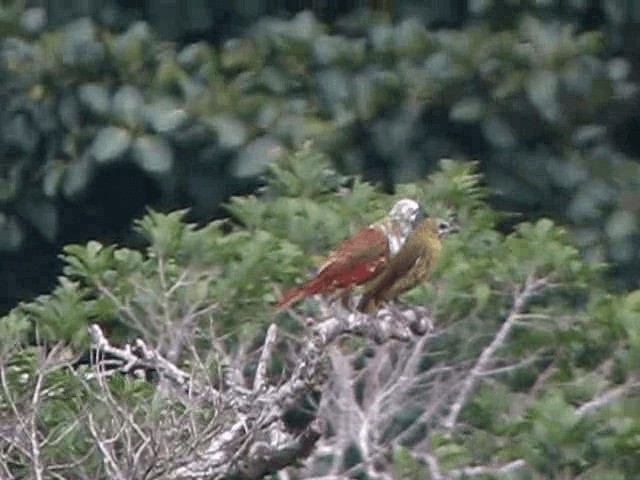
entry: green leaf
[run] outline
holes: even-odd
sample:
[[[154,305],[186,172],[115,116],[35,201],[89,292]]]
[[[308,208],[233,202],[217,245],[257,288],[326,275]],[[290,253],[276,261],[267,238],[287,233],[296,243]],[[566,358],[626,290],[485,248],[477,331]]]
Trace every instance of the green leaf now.
[[[30,198],[25,200],[18,204],[18,210],[23,217],[27,219],[30,224],[45,238],[50,242],[54,241],[57,235],[58,227],[58,214],[56,204],[48,200],[40,198]]]
[[[496,115],[488,115],[483,119],[481,126],[483,135],[487,141],[497,148],[502,149],[506,149],[515,147],[517,143],[517,139],[514,132],[506,120]]]
[[[538,110],[545,119],[551,122],[557,122],[560,118],[560,111],[557,96],[559,85],[558,75],[554,72],[547,70],[535,70],[529,77],[525,86],[525,90],[530,101]]]
[[[137,138],[134,143],[132,153],[134,161],[145,171],[154,174],[168,174],[173,170],[174,160],[173,150],[168,142],[163,137],[159,136],[144,135]]]
[[[477,122],[482,119],[486,111],[486,107],[485,104],[480,97],[474,96],[463,98],[451,107],[449,114],[449,118],[454,121],[468,123],[472,123]]]
[[[11,252],[16,252],[20,249],[24,240],[24,232],[22,227],[15,216],[8,216],[1,212],[0,213],[0,251]]]
[[[105,127],[96,135],[90,148],[91,156],[99,163],[109,163],[117,161],[123,158],[125,154],[128,150],[132,141],[132,136],[130,132],[122,128],[114,127]]]
[[[15,196],[18,189],[18,185],[15,177],[13,177],[8,179],[0,178],[0,204],[7,203],[12,200]]]
[[[60,281],[60,285],[49,295],[40,296],[35,301],[21,305],[18,310],[29,315],[42,339],[46,341],[67,341],[76,346],[86,346],[88,342],[87,326],[91,323],[108,318],[113,314],[112,310],[105,311],[100,300],[91,300],[86,297],[86,292],[80,288],[78,283],[71,282],[63,277]]]
[[[144,113],[145,122],[158,133],[165,133],[170,132],[180,127],[187,119],[187,114],[181,104],[173,99],[167,97],[163,97],[145,106]]]
[[[451,442],[444,444],[437,447],[434,451],[434,453],[438,458],[442,469],[451,469],[459,466],[464,462],[469,460],[469,453],[464,446]]]
[[[28,318],[14,310],[7,315],[0,318],[0,359],[4,358],[10,352],[12,352],[26,343],[31,329],[31,325]]]
[[[393,464],[394,478],[400,478],[408,480],[420,480],[428,477],[427,468],[423,463],[419,461],[412,455],[412,451],[408,448],[402,447],[398,447],[393,450]]]
[[[171,253],[175,254],[181,243],[187,231],[193,231],[193,225],[184,224],[184,218],[187,212],[186,210],[175,211],[168,214],[164,214],[149,210],[148,214],[142,219],[136,222],[136,229],[142,233],[150,239],[153,251],[162,256]]]
[[[73,200],[77,200],[87,193],[87,189],[94,177],[95,167],[90,156],[85,154],[70,163],[66,168],[62,184],[62,194],[68,199]]]
[[[90,279],[99,277],[113,267],[113,257],[115,247],[111,246],[105,247],[100,242],[94,241],[90,241],[85,246],[79,245],[68,245],[63,248],[63,253],[62,257],[66,264],[64,271],[65,275],[72,277],[77,277]]]
[[[123,122],[129,127],[135,127],[139,125],[142,115],[142,111],[144,104],[144,99],[140,90],[133,86],[129,85],[124,85],[114,94],[112,102],[112,112],[119,120]]]
[[[285,153],[284,146],[269,136],[265,136],[255,139],[241,150],[236,158],[233,170],[234,175],[241,178],[254,177],[265,172],[268,165],[282,157]]]
[[[42,182],[42,190],[45,196],[50,197],[55,197],[57,194],[65,172],[65,166],[60,161],[55,161],[53,162],[48,162],[44,169],[44,174]]]
[[[214,129],[217,134],[219,144],[225,148],[236,149],[242,146],[247,141],[247,130],[243,122],[235,116],[230,114],[221,114],[209,120],[208,122]]]
[[[605,226],[608,236],[617,240],[626,238],[635,233],[638,229],[638,222],[637,215],[631,212],[624,210],[615,210],[609,217]]]
[[[106,115],[109,113],[111,106],[111,97],[108,88],[104,85],[97,83],[88,83],[80,86],[78,90],[79,99],[87,108],[95,114]]]

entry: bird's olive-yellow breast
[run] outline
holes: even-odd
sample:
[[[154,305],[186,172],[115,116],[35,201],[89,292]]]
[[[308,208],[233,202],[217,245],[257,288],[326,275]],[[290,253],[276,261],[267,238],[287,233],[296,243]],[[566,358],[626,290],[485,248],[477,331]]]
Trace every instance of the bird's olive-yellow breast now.
[[[358,310],[364,312],[370,312],[379,307],[380,303],[384,301],[395,300],[398,296],[423,282],[427,280],[438,258],[439,253],[442,247],[442,237],[454,230],[448,222],[428,217],[422,221],[408,238],[398,253],[388,261],[386,266],[379,275],[366,284],[364,294],[358,306]]]

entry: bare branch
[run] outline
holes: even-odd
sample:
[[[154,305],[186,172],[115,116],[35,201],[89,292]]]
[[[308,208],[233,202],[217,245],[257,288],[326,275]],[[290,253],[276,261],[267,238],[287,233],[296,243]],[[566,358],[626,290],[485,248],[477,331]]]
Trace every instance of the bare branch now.
[[[120,371],[124,373],[128,373],[138,369],[149,369],[156,370],[162,375],[172,380],[180,386],[187,386],[191,381],[191,376],[164,358],[155,350],[150,348],[140,339],[136,339],[136,346],[140,354],[134,353],[128,344],[123,348],[113,347],[104,335],[101,329],[97,324],[93,324],[88,328],[93,345],[99,352],[103,352],[108,354],[123,361],[120,365]]]
[[[285,381],[278,386],[268,386],[267,365],[276,343],[278,327],[273,323],[269,328],[262,346],[254,380],[251,386],[246,386],[242,372],[247,352],[244,344],[232,355],[226,353],[223,343],[214,338],[215,349],[226,362],[225,391],[215,388],[201,377],[207,370],[192,347],[188,350],[193,353],[193,364],[200,369],[200,375],[196,377],[180,368],[142,340],[136,340],[135,346],[116,347],[111,345],[97,325],[90,326],[90,335],[96,350],[116,359],[121,372],[130,372],[140,368],[151,369],[175,383],[184,392],[198,391],[198,395],[215,400],[218,414],[217,431],[213,431],[206,442],[196,433],[200,439],[178,456],[177,452],[163,453],[164,463],[162,478],[224,478],[257,479],[287,466],[309,454],[320,437],[324,427],[323,421],[316,419],[301,433],[287,432],[282,423],[284,413],[298,402],[305,393],[326,381],[324,358],[330,345],[340,336],[347,333],[366,334],[380,343],[392,338],[407,339],[412,338],[412,331],[425,331],[431,323],[425,309],[416,309],[399,312],[384,310],[373,316],[332,308],[332,316],[311,326],[309,334],[304,338],[296,357],[293,370]],[[116,408],[104,380],[107,373],[96,367],[94,378],[101,384],[102,400],[120,426],[110,435],[126,442],[128,450],[137,452],[135,465],[141,465],[143,455],[155,441],[147,433],[134,429],[133,418],[120,408]],[[110,439],[97,443],[107,467],[118,477],[118,471],[112,462],[117,462],[110,451]],[[360,422],[360,437],[366,452],[370,436],[370,425],[364,415]],[[188,415],[186,421],[176,423],[176,434],[187,428],[196,432],[202,427]],[[189,412],[199,410],[190,395],[180,399]],[[91,431],[94,436],[101,436],[94,419]],[[409,363],[414,367],[419,355]],[[136,432],[134,441],[128,432]]]
[[[89,414],[88,417],[88,428],[97,446],[102,454],[106,469],[109,473],[110,477],[119,480],[125,480],[125,477],[121,471],[112,455],[111,448],[109,445],[109,440],[105,440],[101,432],[99,432],[94,420],[93,415]]]
[[[535,279],[530,277],[527,281],[522,291],[515,294],[512,310],[506,320],[498,331],[490,344],[483,350],[476,363],[468,375],[463,384],[451,407],[449,414],[443,421],[443,427],[449,430],[454,428],[457,422],[459,415],[469,396],[475,388],[478,381],[483,375],[487,366],[488,366],[497,350],[503,346],[511,330],[515,323],[521,316],[528,300],[544,286],[548,284],[547,278]]]
[[[228,471],[225,477],[237,479],[258,479],[262,478],[266,475],[275,473],[279,470],[294,463],[297,459],[304,458],[311,452],[320,436],[324,431],[324,423],[316,419],[306,428],[302,434],[280,445],[273,445],[266,442],[255,443],[245,461],[238,465],[237,471]]]
[[[606,391],[602,393],[590,401],[582,405],[576,410],[576,414],[581,417],[590,412],[606,405],[629,393],[632,389],[640,387],[640,383],[636,379],[632,379],[619,386]]]
[[[433,480],[453,480],[461,478],[465,479],[471,477],[486,475],[500,475],[509,473],[526,467],[526,462],[522,459],[518,459],[501,466],[489,466],[483,465],[463,468],[453,470],[443,473],[440,468],[439,462],[435,456],[429,453],[418,454],[417,457],[423,460],[429,470],[430,475]]]
[[[271,355],[276,342],[277,328],[276,324],[271,324],[267,331],[260,358],[256,370],[253,387],[253,391],[259,391],[263,389],[266,384],[267,363]]]
[[[481,376],[492,376],[501,374],[509,372],[528,366],[537,362],[541,359],[539,355],[532,355],[527,358],[519,362],[501,367],[497,367],[490,370],[484,370],[481,374]]]
[[[523,469],[526,465],[525,461],[521,459],[518,459],[499,467],[478,466],[472,467],[468,467],[448,472],[448,477],[452,479],[474,477],[472,476],[489,475],[499,475],[509,473],[515,470]]]
[[[443,480],[444,478],[440,470],[440,468],[436,458],[430,454],[425,454],[424,459],[427,465],[432,480]]]
[[[37,412],[38,412],[40,401],[40,396],[42,392],[43,378],[43,373],[40,368],[36,376],[36,381],[33,392],[31,404],[32,411],[29,414],[29,430],[31,446],[31,459],[33,472],[35,480],[42,480],[43,478],[44,470],[40,453],[40,442],[38,436],[38,427],[36,423]]]

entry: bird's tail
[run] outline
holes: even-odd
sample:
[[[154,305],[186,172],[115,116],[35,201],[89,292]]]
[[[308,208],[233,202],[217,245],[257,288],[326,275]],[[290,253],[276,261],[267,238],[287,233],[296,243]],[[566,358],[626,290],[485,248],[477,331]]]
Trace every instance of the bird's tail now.
[[[327,283],[325,278],[321,277],[317,277],[298,287],[293,287],[284,292],[279,301],[275,304],[275,308],[285,308],[307,297],[320,293],[327,293]]]
[[[280,309],[288,307],[304,298],[306,296],[303,287],[293,287],[284,292],[284,293],[275,305],[275,308]]]

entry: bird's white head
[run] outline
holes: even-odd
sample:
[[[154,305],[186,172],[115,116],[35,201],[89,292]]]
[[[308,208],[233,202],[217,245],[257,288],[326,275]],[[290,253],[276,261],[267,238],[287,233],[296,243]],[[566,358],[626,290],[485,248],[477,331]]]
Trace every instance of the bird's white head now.
[[[421,212],[421,208],[417,202],[411,199],[403,198],[395,203],[389,213],[389,218],[402,224],[407,225],[409,229],[412,229]]]
[[[391,209],[388,216],[391,224],[390,238],[390,249],[392,254],[396,254],[406,239],[415,227],[419,219],[422,218],[422,212],[420,206],[415,200],[404,198],[395,203]]]

